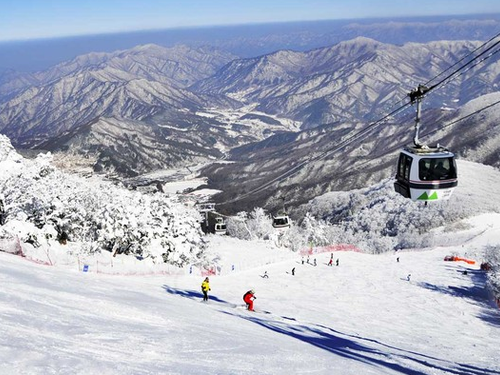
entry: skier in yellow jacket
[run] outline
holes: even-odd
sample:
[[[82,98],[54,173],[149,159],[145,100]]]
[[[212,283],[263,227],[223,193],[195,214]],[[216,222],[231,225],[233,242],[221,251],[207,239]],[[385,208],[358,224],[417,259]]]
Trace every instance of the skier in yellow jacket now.
[[[203,282],[202,281],[201,287],[203,294],[203,301],[208,301],[208,291],[212,290],[211,289],[209,283],[209,279],[207,276]]]

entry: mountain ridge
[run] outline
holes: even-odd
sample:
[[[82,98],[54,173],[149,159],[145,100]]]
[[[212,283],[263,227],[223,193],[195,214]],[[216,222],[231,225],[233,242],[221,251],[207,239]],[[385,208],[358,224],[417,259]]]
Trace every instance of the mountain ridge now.
[[[412,89],[425,82],[455,63],[465,54],[477,48],[482,43],[466,41],[462,42],[444,41],[425,44],[409,43],[402,46],[389,45],[367,38],[361,37],[332,46],[299,53],[283,51],[253,59],[236,60],[223,67],[217,74],[196,84],[192,89],[205,93],[230,94],[235,97],[244,97],[248,101],[259,102],[258,110],[301,121],[308,127],[338,121],[364,121],[378,117]],[[466,102],[474,97],[459,86],[466,85],[471,73],[461,82],[447,86],[447,92],[435,95],[426,101],[426,105],[439,106],[444,102],[446,97],[456,97],[460,94]],[[493,85],[485,84],[474,92],[475,96],[487,93],[493,89]],[[302,65],[283,63],[285,54]],[[492,67],[488,78],[494,82],[498,79],[497,75],[491,78],[491,72],[499,69]],[[280,64],[275,63],[275,56],[281,56]],[[498,60],[494,58],[494,65],[498,65]]]
[[[289,164],[298,165],[327,150],[361,129],[375,119],[390,112],[418,84],[429,81],[480,46],[480,41],[447,41],[390,45],[364,37],[360,37],[334,45],[303,52],[284,50],[248,59],[234,59],[225,64],[217,57],[201,57],[200,52],[181,45],[176,48],[177,63],[164,65],[156,56],[165,49],[151,45],[142,46],[108,55],[96,54],[68,63],[68,73],[59,78],[45,85],[32,87],[0,104],[0,130],[11,137],[16,146],[31,147],[50,147],[51,151],[64,152],[70,143],[85,156],[89,150],[75,138],[72,142],[66,136],[74,129],[84,129],[87,124],[103,124],[113,118],[109,131],[118,132],[122,121],[121,136],[113,138],[123,144],[94,146],[101,151],[91,160],[102,160],[94,166],[99,171],[113,173],[121,172],[123,177],[150,172],[147,163],[135,161],[133,155],[140,155],[137,160],[150,160],[150,166],[179,167],[182,151],[186,150],[186,164],[203,158],[210,163],[228,153],[245,165],[209,167],[205,170],[213,186],[226,192],[225,200],[250,190],[282,173],[288,173]],[[440,90],[427,95],[423,105],[426,121],[442,121],[451,116],[461,104],[477,96],[497,91],[500,68],[498,57],[492,53],[487,64],[481,64],[463,73]],[[329,161],[324,165],[318,164],[299,174],[300,181],[291,175],[282,194],[296,196],[298,203],[311,196],[332,189],[344,189],[347,184],[358,187],[367,182],[362,172],[348,172],[347,179],[331,182],[328,176],[347,172],[335,170],[343,165]],[[345,161],[357,165],[377,147],[383,149],[411,136],[397,124],[403,124],[409,129],[412,116],[403,114],[389,118],[386,131],[371,134],[368,143],[345,151]],[[144,145],[129,153],[115,151],[130,146],[129,132],[131,124],[137,124],[136,137],[142,134],[159,148],[153,153]],[[370,179],[387,177],[392,157],[376,151],[371,157],[385,159],[369,163]],[[259,201],[272,206],[277,194],[263,193],[244,204],[249,206]],[[196,81],[196,75],[191,75],[194,85],[182,79],[201,62],[206,78]],[[462,149],[466,144],[447,135],[451,145]],[[166,65],[171,74],[156,81],[156,76]],[[494,151],[487,160],[494,164],[496,160]],[[295,136],[288,133],[297,131],[300,126],[303,131]],[[80,69],[79,65],[89,62],[90,66]],[[131,168],[115,167],[130,163]],[[115,159],[103,163],[103,157]],[[292,193],[304,188],[304,194]],[[172,157],[160,150],[170,150]],[[102,63],[103,58],[113,63]],[[160,160],[150,159],[153,154]],[[265,139],[259,146],[254,144]]]

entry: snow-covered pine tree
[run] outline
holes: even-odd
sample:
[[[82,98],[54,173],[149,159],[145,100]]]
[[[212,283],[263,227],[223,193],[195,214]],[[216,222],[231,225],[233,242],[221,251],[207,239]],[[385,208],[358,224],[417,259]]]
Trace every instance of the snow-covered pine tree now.
[[[0,135],[0,185],[3,192],[6,212],[4,230],[15,233],[25,242],[31,242],[33,246],[43,246],[53,241],[69,241],[81,243],[81,250],[87,252],[110,251],[144,257],[150,257],[159,262],[164,261],[181,267],[189,263],[197,263],[203,256],[205,245],[198,221],[199,215],[196,211],[181,204],[176,199],[160,194],[147,195],[136,191],[131,191],[103,180],[98,177],[85,178],[62,172],[51,165],[52,156],[44,153],[33,160],[24,159],[16,153],[7,137]]]

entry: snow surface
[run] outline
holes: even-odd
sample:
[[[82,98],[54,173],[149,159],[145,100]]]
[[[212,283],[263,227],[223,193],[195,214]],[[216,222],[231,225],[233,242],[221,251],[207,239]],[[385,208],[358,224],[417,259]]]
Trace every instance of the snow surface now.
[[[351,252],[336,252],[332,255],[341,262],[338,267],[326,265],[331,255],[326,253],[316,255],[318,266],[302,264],[299,254],[270,248],[263,243],[209,236],[209,254],[218,255],[225,269],[236,263],[235,270],[211,277],[210,303],[202,303],[199,289],[202,279],[199,275],[176,275],[141,277],[115,276],[40,265],[7,253],[0,253],[0,327],[0,374],[9,374],[354,374],[500,374],[500,313],[484,290],[485,276],[475,265],[459,262],[443,262],[444,256],[454,253],[480,261],[480,252],[475,250],[485,243],[500,243],[500,214],[488,214],[469,220],[470,228],[455,235],[463,238],[463,245],[449,247],[373,255]],[[241,296],[250,288],[256,289],[256,313],[244,311]],[[269,278],[261,277],[267,270]]]

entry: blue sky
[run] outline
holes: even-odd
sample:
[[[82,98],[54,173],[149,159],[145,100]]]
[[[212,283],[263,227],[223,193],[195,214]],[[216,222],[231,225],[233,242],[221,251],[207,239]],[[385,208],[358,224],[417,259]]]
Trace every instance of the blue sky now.
[[[465,14],[480,13],[500,13],[500,0],[352,0],[168,0],[0,0],[0,41],[45,38],[127,31],[215,25],[331,19],[342,19],[401,16]]]

